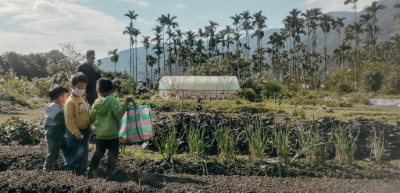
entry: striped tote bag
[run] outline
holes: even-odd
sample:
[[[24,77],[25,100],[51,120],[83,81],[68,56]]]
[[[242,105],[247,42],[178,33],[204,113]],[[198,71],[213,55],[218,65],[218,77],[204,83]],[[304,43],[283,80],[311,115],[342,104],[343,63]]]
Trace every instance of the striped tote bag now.
[[[154,130],[152,118],[151,110],[149,105],[136,105],[128,108],[128,109],[125,113],[121,119],[121,126],[119,132],[119,136],[120,142],[126,143],[131,142],[135,143],[136,142],[142,142],[148,140],[154,136]]]

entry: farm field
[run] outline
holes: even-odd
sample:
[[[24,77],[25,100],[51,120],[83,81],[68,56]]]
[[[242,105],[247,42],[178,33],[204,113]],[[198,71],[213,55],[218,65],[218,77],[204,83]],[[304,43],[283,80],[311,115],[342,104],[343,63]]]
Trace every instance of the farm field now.
[[[0,190],[7,192],[121,192],[397,192],[400,187],[400,163],[397,159],[384,161],[380,163],[366,159],[357,159],[352,165],[333,160],[328,160],[320,165],[303,158],[297,159],[293,164],[287,163],[281,157],[269,156],[262,160],[255,160],[245,154],[238,153],[231,162],[216,155],[209,155],[205,166],[208,172],[204,174],[204,166],[197,161],[197,157],[184,151],[180,151],[174,157],[174,165],[164,159],[159,152],[153,150],[156,148],[152,145],[144,149],[137,145],[127,146],[120,157],[117,171],[113,177],[109,179],[105,178],[100,171],[98,179],[91,179],[65,172],[60,169],[63,160],[59,160],[58,167],[55,172],[45,172],[41,170],[46,155],[46,146],[43,139],[35,145],[20,145],[16,144],[0,146]],[[363,105],[350,108],[332,108],[334,113],[321,112],[312,107],[303,106],[307,119],[311,118],[314,111],[315,120],[328,115],[338,117],[343,121],[357,120],[361,117],[387,122],[395,128],[399,129],[399,125],[395,123],[400,114],[396,107],[379,107]],[[29,109],[15,109],[11,113],[1,114],[0,124],[12,117],[18,117],[26,121],[34,122],[43,119],[42,110],[38,107],[33,107]],[[160,127],[164,127],[160,117],[166,116],[179,117],[179,113],[157,113],[156,120]],[[282,111],[279,116],[295,119],[300,119],[292,115],[294,107],[288,107],[286,111]],[[347,114],[355,114],[348,118]],[[91,153],[93,153],[93,145],[91,145]],[[236,116],[232,114],[225,116]],[[264,113],[266,117],[271,116]]]
[[[83,193],[133,192],[192,193],[281,192],[400,193],[400,0],[352,0],[330,1],[323,0],[237,1],[226,0],[212,1],[153,0],[83,1],[59,0],[0,1],[0,14],[6,30],[0,30],[0,193],[72,192]],[[67,159],[55,156],[61,147]]]

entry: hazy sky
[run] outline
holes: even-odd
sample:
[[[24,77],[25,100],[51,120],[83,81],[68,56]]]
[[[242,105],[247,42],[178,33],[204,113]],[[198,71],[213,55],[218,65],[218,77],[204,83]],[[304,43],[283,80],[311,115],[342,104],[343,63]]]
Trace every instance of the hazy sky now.
[[[153,35],[152,29],[158,24],[157,18],[163,14],[170,14],[177,17],[176,21],[183,32],[199,28],[209,24],[209,19],[217,22],[221,28],[233,24],[229,17],[247,10],[253,14],[262,9],[263,15],[267,17],[267,24],[269,28],[282,28],[282,20],[294,7],[303,11],[310,8],[318,7],[323,9],[323,12],[336,11],[352,11],[351,6],[343,6],[343,0],[0,0],[0,54],[9,51],[15,51],[24,54],[49,51],[55,49],[60,49],[59,43],[70,42],[76,43],[83,52],[88,49],[95,49],[98,58],[105,57],[108,50],[117,48],[121,50],[129,48],[129,37],[122,35],[122,31],[129,23],[129,19],[123,15],[132,9],[139,15],[138,20],[134,22],[135,27],[141,30],[141,35]],[[374,0],[358,0],[358,11],[370,4]]]

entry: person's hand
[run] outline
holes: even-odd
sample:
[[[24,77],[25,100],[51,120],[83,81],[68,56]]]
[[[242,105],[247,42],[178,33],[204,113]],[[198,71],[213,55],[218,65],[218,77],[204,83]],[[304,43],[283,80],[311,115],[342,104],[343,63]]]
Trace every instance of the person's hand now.
[[[125,99],[129,102],[134,102],[134,100],[132,96],[129,96]]]
[[[84,136],[80,133],[74,136],[80,141],[82,141],[84,138]]]

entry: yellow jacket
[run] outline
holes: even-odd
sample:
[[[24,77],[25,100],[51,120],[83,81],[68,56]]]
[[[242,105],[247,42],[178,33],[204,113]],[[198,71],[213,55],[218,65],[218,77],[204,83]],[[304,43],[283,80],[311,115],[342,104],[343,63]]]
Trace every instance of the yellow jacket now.
[[[71,94],[66,101],[64,110],[65,122],[67,128],[73,135],[77,136],[77,137],[81,135],[79,129],[85,129],[89,128],[90,124],[89,110],[89,106],[87,102],[81,97],[73,96],[73,94]]]

